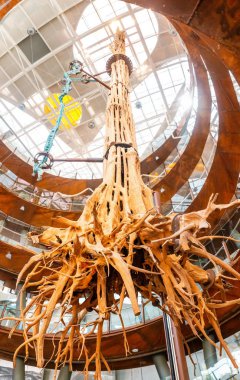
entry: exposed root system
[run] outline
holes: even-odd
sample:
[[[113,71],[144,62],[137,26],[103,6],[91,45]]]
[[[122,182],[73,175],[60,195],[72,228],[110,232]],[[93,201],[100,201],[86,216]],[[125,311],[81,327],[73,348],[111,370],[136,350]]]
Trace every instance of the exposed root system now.
[[[239,200],[227,205],[215,205],[215,196],[210,199],[206,209],[182,215],[161,216],[153,206],[152,193],[142,182],[135,138],[134,126],[128,98],[128,88],[129,74],[127,65],[122,58],[112,63],[112,80],[106,115],[106,154],[103,182],[90,197],[79,220],[75,222],[60,218],[66,228],[47,228],[40,236],[33,236],[33,240],[47,245],[52,249],[33,256],[20,274],[18,281],[27,276],[21,292],[36,290],[27,307],[22,308],[20,317],[16,321],[16,328],[21,320],[23,324],[24,343],[16,350],[14,360],[24,346],[27,359],[30,347],[34,347],[38,366],[43,367],[46,363],[44,357],[44,340],[55,310],[60,309],[60,320],[65,326],[57,335],[60,343],[56,344],[54,354],[56,369],[68,362],[71,370],[73,359],[85,360],[85,375],[87,380],[90,363],[95,363],[95,380],[101,380],[101,368],[110,370],[101,350],[101,341],[104,321],[109,318],[110,313],[117,313],[122,321],[121,314],[124,298],[129,297],[134,315],[140,314],[137,296],[137,292],[170,315],[177,327],[186,320],[195,335],[201,335],[215,345],[205,332],[205,325],[212,327],[235,367],[236,363],[221,334],[215,311],[219,306],[219,300],[209,299],[207,288],[213,284],[223,287],[221,280],[225,277],[240,280],[240,274],[225,262],[207,252],[198,236],[202,238],[211,227],[207,221],[212,212],[237,207]],[[118,32],[112,47],[113,54],[125,54],[124,32]],[[194,264],[193,257],[206,258],[214,264],[215,272],[207,271]],[[85,344],[86,337],[96,331],[96,351],[90,355]],[[94,309],[98,315],[96,320],[81,327],[86,313]],[[123,334],[126,353],[130,352],[123,325]],[[221,306],[229,306],[229,302],[223,299]],[[70,314],[72,318],[66,322],[65,316]],[[162,294],[165,303],[159,302]]]

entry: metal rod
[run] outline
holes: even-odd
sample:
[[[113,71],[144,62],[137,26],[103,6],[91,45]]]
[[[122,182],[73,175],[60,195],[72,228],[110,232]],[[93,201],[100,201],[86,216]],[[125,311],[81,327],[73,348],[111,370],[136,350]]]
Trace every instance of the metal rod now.
[[[103,71],[94,75],[94,77],[107,73],[109,72],[105,70],[106,71]]]
[[[109,86],[99,79],[92,75],[88,73],[83,69],[81,69],[81,71],[90,77],[94,79],[99,83],[109,90],[111,90],[110,86]]]
[[[53,159],[53,162],[103,162],[103,158],[77,158],[75,159]]]

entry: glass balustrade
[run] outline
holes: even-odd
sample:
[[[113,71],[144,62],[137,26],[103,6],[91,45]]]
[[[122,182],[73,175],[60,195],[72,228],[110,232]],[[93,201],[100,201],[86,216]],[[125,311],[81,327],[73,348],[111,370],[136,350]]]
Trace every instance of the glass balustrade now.
[[[156,318],[159,318],[162,314],[161,310],[148,301],[144,299],[139,294],[138,301],[141,313],[138,317],[134,315],[128,298],[125,299],[122,312],[122,317],[125,327],[138,326]],[[239,253],[240,246],[240,242],[233,242],[229,239],[216,239],[213,241],[206,241],[205,244],[208,251],[228,262],[230,261],[234,261]],[[232,214],[228,214],[228,218],[218,232],[218,235],[223,236],[229,236],[240,241],[240,210],[238,209]],[[6,317],[16,317],[20,314],[17,308],[16,295],[6,293],[2,292],[2,296],[0,302],[0,314],[1,318]],[[107,333],[113,331],[122,329],[122,322],[117,313],[115,314],[111,314],[110,319],[105,321],[104,326],[104,332]],[[88,312],[81,324],[81,329],[88,332],[92,329],[92,324],[97,316],[96,311]],[[58,310],[56,310],[51,324],[48,333],[55,334],[65,326],[60,322],[59,324],[59,315]],[[205,268],[205,269],[212,268],[212,263],[205,259],[200,259],[192,257],[193,262]],[[8,238],[13,240],[14,239],[22,239],[24,236],[13,231],[8,230]],[[15,322],[11,320],[0,322],[1,326],[12,328]],[[66,314],[63,319],[66,324],[69,321],[70,315]],[[7,230],[4,224],[1,225],[2,231]],[[26,226],[25,224],[19,227],[24,228],[27,233]],[[21,324],[17,327],[21,330]],[[27,229],[30,230],[31,226]],[[7,219],[5,219],[6,224]]]
[[[220,356],[218,349],[216,352],[216,363],[209,368],[207,368],[205,360],[204,355],[203,349],[198,351],[191,354],[191,360],[189,356],[186,356],[189,375],[191,380],[240,380],[240,373],[239,369],[234,368],[230,360],[227,356],[224,350],[222,352]],[[225,339],[226,343],[228,344],[229,348],[239,367],[240,367],[240,332],[232,335]]]
[[[81,212],[84,208],[86,202],[92,190],[88,189],[84,192],[72,196],[63,194],[59,192],[56,193],[35,187],[23,180],[19,178],[2,164],[0,170],[0,182],[5,188],[24,200],[43,207],[64,211],[72,211]],[[167,138],[172,135],[175,138],[179,139],[178,146],[172,151],[170,155],[164,163],[154,170],[154,172],[143,176],[142,177],[145,183],[152,187],[172,169],[186,147],[191,136],[191,135],[196,117],[197,105],[198,102],[195,89],[191,90],[187,90],[188,93],[194,94],[193,100],[194,99],[191,113],[179,135],[180,136],[174,136],[173,134],[176,129],[178,124],[182,122],[182,118],[186,116],[186,110],[178,110],[172,123],[170,123],[165,131],[152,143],[151,152],[149,150],[148,154],[158,149]],[[179,212],[183,212],[190,203],[189,203],[192,198],[192,194],[185,194],[185,198],[181,194],[177,194],[176,199],[172,198],[172,210]],[[194,185],[195,192],[198,193],[200,189],[200,184],[203,185],[203,178],[201,182],[198,180]],[[170,211],[167,206],[168,212]]]
[[[31,185],[30,184],[14,175],[12,172],[2,165],[1,164],[0,171],[0,184],[9,191],[21,198],[27,201],[39,206],[58,210],[67,211],[73,211],[80,212],[82,211],[89,196],[93,191],[92,189],[87,189],[78,194],[72,196],[63,194],[59,192],[53,192],[38,188]]]
[[[162,314],[161,310],[150,303],[144,304],[143,299],[139,295],[139,305],[141,310],[141,314],[138,317],[133,314],[132,308],[128,299],[126,299],[126,303],[123,304],[123,308],[121,314],[121,320],[118,314],[110,313],[110,319],[104,321],[103,330],[106,334],[112,331],[120,330],[123,328],[122,321],[125,328],[143,324],[149,321],[160,317]],[[20,310],[15,306],[17,305],[16,301],[8,300],[8,296],[6,293],[6,300],[0,300],[0,318],[17,318],[20,314]],[[71,315],[66,313],[60,322],[60,313],[57,309],[55,311],[48,330],[48,334],[55,334],[65,328],[66,324],[70,321]],[[94,321],[98,318],[98,314],[94,311],[87,313],[80,325],[80,330],[85,333],[89,332],[93,329]],[[0,325],[4,327],[11,328],[15,326],[16,322],[11,319],[7,320],[0,320]],[[30,311],[26,316],[31,317],[34,311]],[[17,327],[20,331],[22,328],[21,322]],[[97,326],[94,332],[95,334],[97,331]]]
[[[0,211],[0,240],[11,245],[19,247],[26,247],[37,252],[41,251],[42,249],[40,245],[38,246],[34,245],[28,237],[27,234],[32,231],[37,231],[35,232],[41,233],[42,229],[27,224],[21,221],[6,215]]]

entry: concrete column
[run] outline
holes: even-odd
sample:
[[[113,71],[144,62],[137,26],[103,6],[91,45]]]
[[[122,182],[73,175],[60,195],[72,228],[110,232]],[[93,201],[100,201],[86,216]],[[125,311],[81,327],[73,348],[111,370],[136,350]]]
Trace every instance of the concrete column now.
[[[163,354],[157,354],[152,356],[152,358],[157,370],[159,377],[160,380],[163,380],[167,378],[170,378],[170,372],[169,367],[166,358],[167,357]]]
[[[63,367],[62,367],[58,376],[58,380],[70,380],[71,378],[72,372],[69,371],[69,365],[67,364]]]
[[[41,379],[46,380],[51,380],[52,378],[52,372],[54,372],[50,369],[46,369],[46,367],[43,372],[43,378]]]
[[[19,357],[17,357],[16,360],[16,365],[14,369],[13,370],[13,380],[25,380],[25,368],[24,359]]]
[[[212,367],[216,364],[218,360],[217,357],[216,348],[205,338],[204,338],[202,343],[203,347],[203,353],[205,362],[207,369],[211,368]],[[214,341],[215,341],[215,339],[214,335],[210,334],[209,337],[211,339]]]

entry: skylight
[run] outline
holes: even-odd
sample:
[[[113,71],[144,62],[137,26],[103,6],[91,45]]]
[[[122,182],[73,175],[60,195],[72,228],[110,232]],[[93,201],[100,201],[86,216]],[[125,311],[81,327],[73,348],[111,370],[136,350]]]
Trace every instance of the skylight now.
[[[111,55],[108,47],[113,38],[116,26],[126,31],[126,54],[131,60],[135,69],[145,62],[156,46],[158,38],[158,24],[157,19],[153,12],[133,5],[121,4],[119,0],[95,0],[85,8],[78,24],[76,32],[79,36],[79,43],[81,47],[81,55],[74,46],[73,50],[75,59],[83,60],[83,56],[87,56],[93,63],[92,68],[95,73],[106,71],[106,61]],[[108,74],[102,75],[103,80],[109,80]],[[138,27],[144,24],[144,28]]]
[[[46,11],[44,22],[44,14],[38,15],[35,9],[27,7],[28,1],[23,0],[13,9],[20,14],[27,14],[26,23],[22,25],[16,40],[11,39],[8,26],[11,21],[11,12],[3,21],[0,27],[1,34],[5,36],[0,42],[0,51],[5,52],[0,59],[2,74],[0,88],[0,107],[2,119],[0,119],[0,131],[5,143],[13,149],[17,147],[16,153],[32,164],[34,155],[42,150],[51,127],[50,118],[56,118],[59,109],[52,109],[49,115],[44,115],[44,108],[49,97],[61,91],[61,86],[58,85],[73,58],[77,58],[82,61],[86,70],[93,74],[106,70],[106,61],[111,54],[108,47],[118,26],[126,31],[127,49],[126,53],[131,58],[134,68],[131,78],[131,100],[137,135],[140,158],[146,157],[154,149],[163,143],[166,136],[171,135],[177,115],[180,120],[181,110],[172,112],[171,107],[181,90],[181,97],[188,90],[189,82],[188,61],[179,36],[171,33],[173,27],[163,16],[119,0],[97,0],[86,3],[76,0],[73,6],[66,6],[56,0],[45,0],[46,9],[51,9],[51,12]],[[107,91],[96,83],[92,82],[86,85],[74,82],[70,94],[73,99],[69,106],[80,103],[82,110],[82,120],[74,126],[69,120],[70,129],[62,128],[58,134],[51,153],[55,158],[103,157],[105,114]],[[20,39],[26,38],[28,25],[32,25],[51,51],[32,65],[18,46]],[[74,163],[55,163],[51,172],[62,176],[82,178],[102,178],[102,164]],[[103,74],[102,79],[110,81],[108,74]],[[17,72],[8,70],[17,67]]]

